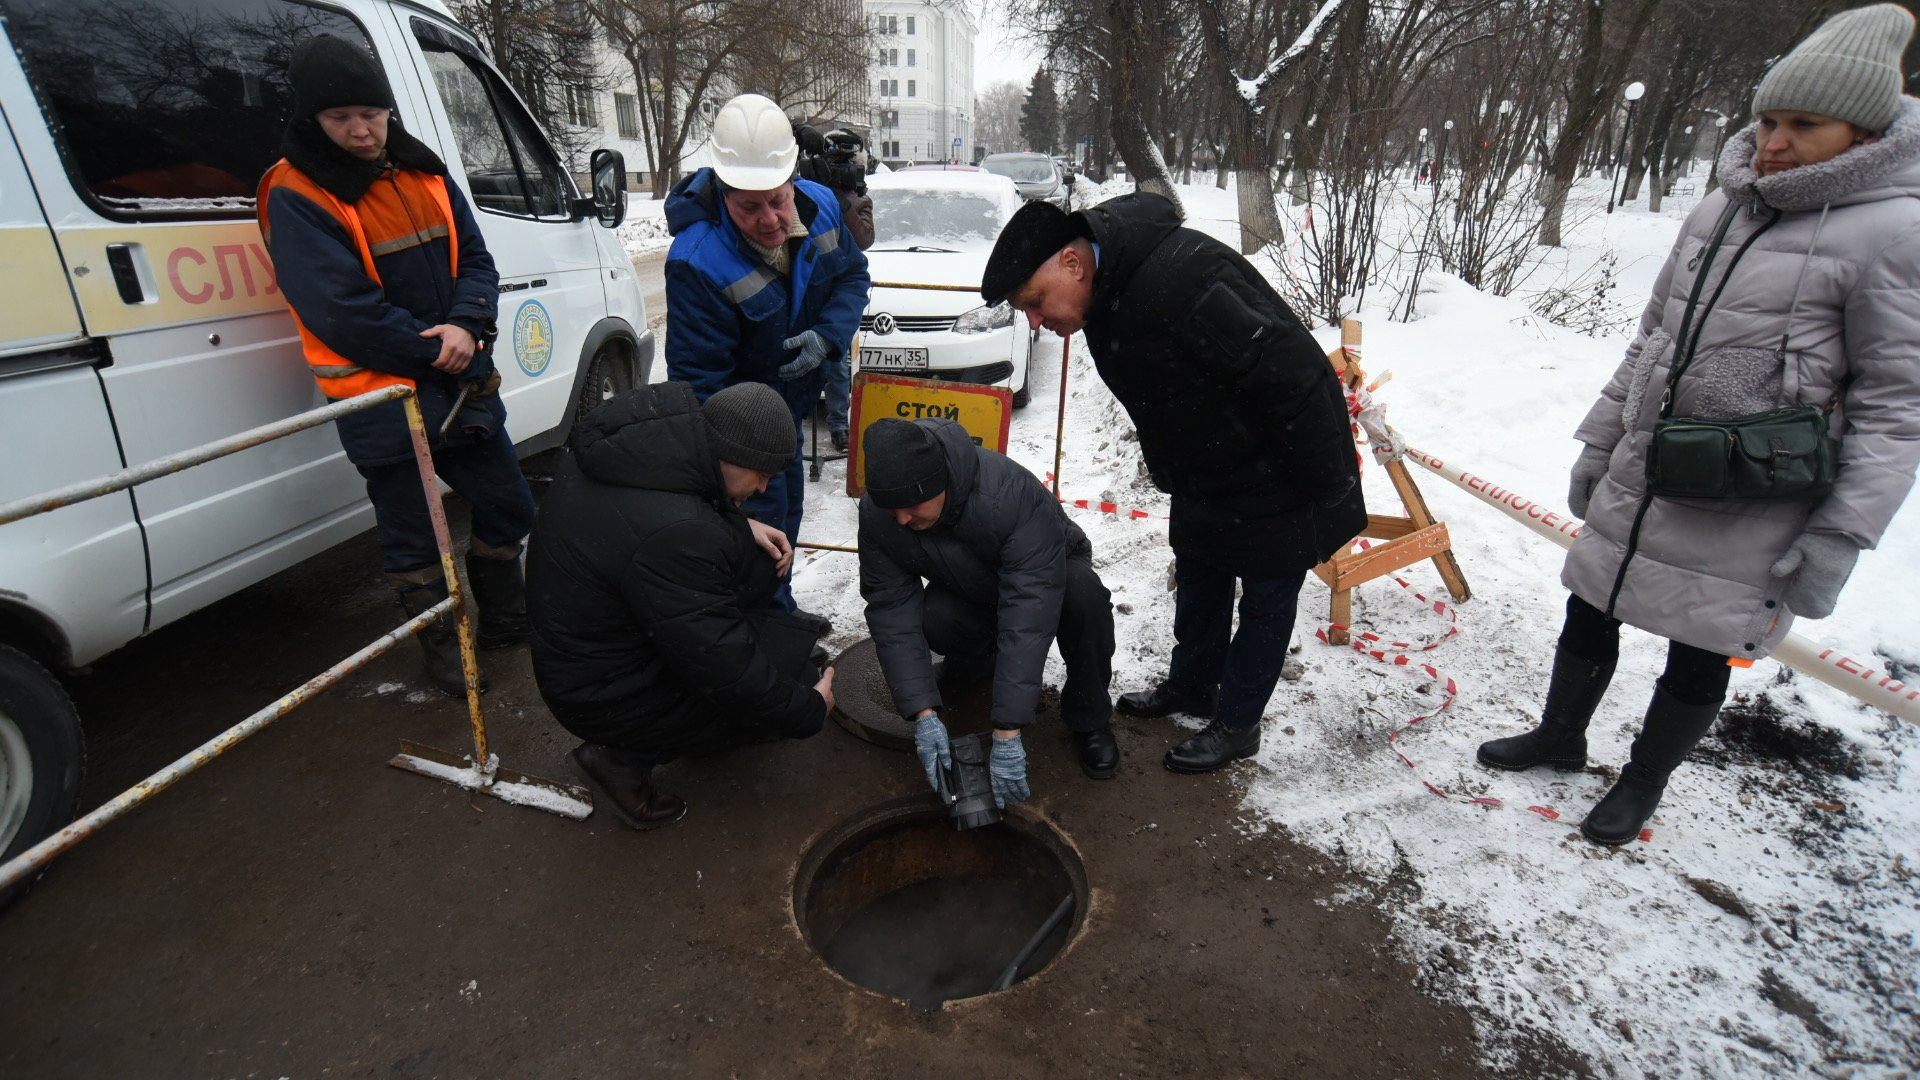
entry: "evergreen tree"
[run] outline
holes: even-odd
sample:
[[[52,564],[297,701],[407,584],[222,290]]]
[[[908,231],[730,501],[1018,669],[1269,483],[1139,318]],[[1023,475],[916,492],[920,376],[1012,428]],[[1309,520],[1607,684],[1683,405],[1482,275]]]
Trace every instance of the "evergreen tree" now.
[[[1050,153],[1057,144],[1060,125],[1060,109],[1053,80],[1049,72],[1043,67],[1037,70],[1031,82],[1020,116],[1020,130],[1029,150]]]

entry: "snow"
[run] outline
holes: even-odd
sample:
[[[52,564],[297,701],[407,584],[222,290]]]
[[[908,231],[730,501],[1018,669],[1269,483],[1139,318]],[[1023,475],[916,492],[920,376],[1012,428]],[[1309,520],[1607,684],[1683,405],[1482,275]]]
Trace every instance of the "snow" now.
[[[672,238],[667,229],[664,206],[665,200],[629,193],[627,216],[617,230],[617,234],[629,258],[636,258],[649,253],[666,249],[671,245]]]
[[[1671,784],[1648,841],[1613,851],[1584,842],[1574,828],[1622,764],[1664,657],[1666,643],[1628,627],[1615,681],[1589,733],[1593,772],[1494,774],[1473,762],[1478,742],[1524,729],[1537,716],[1565,603],[1558,548],[1422,469],[1412,468],[1434,514],[1447,523],[1473,598],[1456,606],[1459,634],[1401,668],[1314,639],[1328,612],[1328,590],[1309,577],[1296,634],[1304,675],[1275,691],[1259,757],[1228,774],[1242,788],[1245,831],[1279,830],[1346,866],[1355,875],[1341,902],[1368,905],[1391,919],[1390,947],[1418,963],[1425,992],[1471,1008],[1487,1065],[1543,1075],[1542,1045],[1558,1045],[1605,1076],[1673,1075],[1874,1077],[1908,1075],[1920,1059],[1920,798],[1920,738],[1912,727],[1770,661],[1734,674],[1730,708]],[[1383,307],[1362,307],[1366,370],[1394,377],[1376,393],[1409,443],[1551,509],[1562,509],[1574,428],[1609,375],[1692,197],[1671,198],[1660,216],[1634,206],[1603,216],[1604,181],[1575,190],[1564,249],[1544,251],[1520,290],[1579,287],[1608,262],[1618,282],[1602,336],[1587,336],[1542,320],[1521,299],[1490,296],[1429,268],[1414,323],[1391,323]],[[1062,495],[1150,511],[1147,520],[1073,510],[1117,605],[1116,694],[1163,678],[1172,642],[1165,498],[1147,483],[1129,423],[1076,339],[1068,369]],[[1900,674],[1920,670],[1920,577],[1904,570],[1920,560],[1920,499],[1914,499],[1859,566],[1833,617],[1795,629]],[[1354,592],[1355,622],[1389,640],[1422,644],[1444,636],[1450,622],[1410,594],[1447,599],[1434,567],[1424,562]],[[834,648],[865,636],[854,555],[803,550],[795,579],[799,603],[834,620]],[[1035,405],[1015,415],[1009,454],[1040,476],[1052,471],[1061,343],[1043,332],[1033,365]],[[837,463],[810,487],[803,541],[852,545],[855,516]],[[1189,223],[1233,245],[1238,237],[1234,191],[1183,185]],[[1498,798],[1498,808],[1436,798],[1396,756],[1387,736],[1404,728],[1396,745],[1438,786],[1459,796]],[[1383,471],[1368,461],[1363,479],[1373,513],[1399,512]],[[1292,284],[1270,251],[1253,257],[1286,296]],[[1131,189],[1079,183],[1074,205]],[[1408,729],[1443,701],[1448,676],[1459,693],[1451,707]]]

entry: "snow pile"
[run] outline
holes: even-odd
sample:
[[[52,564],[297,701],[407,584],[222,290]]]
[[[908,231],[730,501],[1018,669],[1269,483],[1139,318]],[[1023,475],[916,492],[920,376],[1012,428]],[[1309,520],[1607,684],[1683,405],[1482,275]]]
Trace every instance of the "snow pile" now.
[[[1735,674],[1729,708],[1671,785],[1648,841],[1615,852],[1584,842],[1573,827],[1617,775],[1665,657],[1665,642],[1628,627],[1614,684],[1591,728],[1589,772],[1497,774],[1473,763],[1477,743],[1531,726],[1544,694],[1566,595],[1558,581],[1562,551],[1413,465],[1433,512],[1446,523],[1474,597],[1457,608],[1461,636],[1418,656],[1458,682],[1458,702],[1402,735],[1398,744],[1441,789],[1504,802],[1496,809],[1436,798],[1392,752],[1387,735],[1442,702],[1445,683],[1313,639],[1328,614],[1328,590],[1309,576],[1296,635],[1306,674],[1275,692],[1257,764],[1238,768],[1249,829],[1279,828],[1355,871],[1347,901],[1378,907],[1395,921],[1392,946],[1417,959],[1427,993],[1473,1007],[1487,1063],[1537,1076],[1550,1060],[1584,1059],[1603,1075],[1904,1076],[1920,1058],[1920,767],[1920,733],[1771,661]],[[1389,323],[1384,311],[1362,311],[1367,370],[1395,376],[1378,394],[1411,444],[1551,507],[1563,507],[1573,430],[1621,357],[1624,336],[1586,336],[1542,320],[1522,298],[1494,298],[1429,269],[1415,323]],[[1165,522],[1075,511],[1116,602],[1115,692],[1146,687],[1165,675],[1173,612]],[[1904,570],[1920,560],[1920,498],[1914,498],[1858,569],[1833,618],[1795,627],[1912,682],[1920,675],[1920,579]],[[1062,495],[1166,514],[1168,501],[1146,481],[1130,425],[1076,339],[1070,368]],[[1570,287],[1610,263],[1620,303],[1638,308],[1693,198],[1670,201],[1667,214],[1594,212],[1605,193],[1579,191],[1569,215],[1569,247],[1545,253],[1527,288]],[[865,635],[853,555],[806,551],[795,583],[801,605],[832,617],[837,648]],[[1015,415],[1010,454],[1040,476],[1051,471],[1061,342],[1043,332],[1032,365],[1035,407]],[[1387,578],[1355,590],[1355,621],[1394,642],[1439,639],[1448,622]],[[853,544],[854,511],[837,464],[810,491],[805,540]],[[1183,187],[1190,223],[1231,243],[1238,237],[1233,192]],[[1373,513],[1402,512],[1385,473],[1368,461],[1364,481]],[[1413,589],[1438,600],[1447,595],[1431,563],[1401,571]]]
[[[617,230],[617,234],[629,258],[637,258],[648,253],[665,249],[671,245],[672,238],[665,222],[664,201],[629,193],[627,217]]]

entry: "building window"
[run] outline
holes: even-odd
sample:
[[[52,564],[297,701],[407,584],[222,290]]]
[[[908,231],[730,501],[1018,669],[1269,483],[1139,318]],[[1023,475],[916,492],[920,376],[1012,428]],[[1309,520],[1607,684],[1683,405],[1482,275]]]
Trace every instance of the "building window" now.
[[[916,84],[916,80],[908,79],[907,86],[906,96],[910,98],[915,96]]]
[[[896,47],[895,49],[889,49],[887,62],[888,66],[893,66],[897,67],[899,64],[899,51]]]
[[[916,49],[909,48],[906,52],[907,56],[906,66],[911,67],[916,66]]]
[[[898,15],[889,15],[885,16],[886,26],[885,32],[892,35],[897,35],[899,31]]]
[[[619,138],[636,140],[640,138],[640,130],[636,96],[629,94],[616,92],[614,97]]]
[[[900,155],[900,144],[897,140],[882,142],[882,156],[888,158],[899,159]]]
[[[564,87],[565,99],[565,115],[568,123],[576,126],[587,127],[597,126],[598,120],[596,103],[592,89],[584,86],[569,84]]]
[[[906,17],[906,33],[911,36],[915,34],[915,16],[910,15]]]

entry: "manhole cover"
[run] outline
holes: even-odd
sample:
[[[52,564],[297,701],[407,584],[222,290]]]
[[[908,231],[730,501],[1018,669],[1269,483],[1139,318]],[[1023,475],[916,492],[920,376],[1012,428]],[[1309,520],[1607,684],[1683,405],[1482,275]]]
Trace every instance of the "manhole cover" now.
[[[914,724],[900,716],[880,668],[873,640],[864,638],[846,649],[831,663],[835,670],[835,721],[851,734],[876,745],[897,750],[912,750]],[[991,671],[967,684],[944,678],[940,685],[943,699],[942,716],[950,731],[957,733],[986,728],[991,708]],[[935,669],[944,672],[944,664]]]
[[[942,808],[916,797],[883,805],[835,827],[802,859],[796,879],[794,909],[804,938],[826,963],[856,985],[927,1008],[1004,989],[1039,972],[1060,952],[1083,922],[1088,891],[1079,857],[1061,835],[1045,822],[1010,815],[1001,825],[957,832]]]

